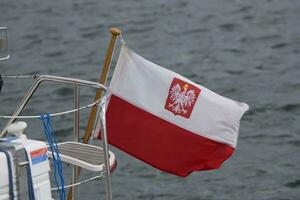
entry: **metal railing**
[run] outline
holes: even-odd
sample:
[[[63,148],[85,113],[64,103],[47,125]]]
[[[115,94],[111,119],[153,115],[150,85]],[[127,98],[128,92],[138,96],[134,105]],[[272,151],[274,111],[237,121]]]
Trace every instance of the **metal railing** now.
[[[29,102],[31,98],[42,82],[46,81],[55,82],[74,85],[74,109],[58,113],[49,114],[52,116],[57,116],[72,113],[74,113],[74,140],[79,142],[79,130],[80,110],[82,110],[94,106],[98,106],[98,119],[100,119],[101,127],[102,131],[100,132],[103,134],[102,141],[105,160],[105,175],[107,188],[108,200],[112,199],[111,198],[111,183],[109,161],[109,153],[108,149],[106,128],[105,115],[105,110],[106,100],[108,96],[108,91],[107,87],[99,83],[79,79],[48,75],[40,75],[36,74],[34,75],[12,76],[2,75],[2,79],[5,79],[31,78],[35,80],[15,111],[11,116],[0,116],[0,117],[9,119],[7,123],[4,128],[0,134],[0,138],[6,136],[8,126],[15,122],[16,119],[23,118],[39,118],[41,115],[25,116],[19,116]],[[83,86],[103,90],[104,92],[103,96],[99,99],[88,105],[79,108],[80,102],[80,86]],[[74,166],[73,171],[72,182],[77,184],[78,180],[77,176],[78,172],[78,167]],[[73,199],[77,199],[78,197],[76,186],[73,190]]]
[[[15,111],[12,115],[13,116],[1,116],[4,118],[10,118],[0,135],[0,137],[2,137],[6,134],[8,126],[13,123],[16,119],[21,118],[38,118],[39,116],[40,115],[26,116],[19,116],[20,114],[24,109],[35,92],[38,88],[41,83],[45,81],[55,82],[69,84],[73,84],[76,89],[74,95],[74,99],[78,99],[78,102],[79,102],[79,86],[83,86],[98,89],[104,90],[104,94],[101,99],[100,99],[92,104],[90,104],[87,106],[79,108],[79,103],[76,103],[75,104],[75,108],[72,110],[67,111],[58,113],[50,114],[52,116],[56,116],[65,114],[74,113],[78,112],[80,110],[91,107],[98,103],[103,99],[105,99],[108,94],[108,90],[107,87],[99,83],[73,78],[62,77],[58,76],[46,75],[42,75],[34,74],[36,75],[26,76],[10,76],[2,75],[2,78],[5,79],[27,78],[31,78],[35,80],[35,81],[30,88],[27,93],[21,101],[19,105]]]
[[[0,57],[0,61],[6,60],[10,58],[9,52],[8,41],[8,28],[6,27],[0,27],[0,32],[3,31],[5,35],[5,39],[1,39],[0,37],[0,52],[3,48],[4,49],[7,51],[5,57]]]

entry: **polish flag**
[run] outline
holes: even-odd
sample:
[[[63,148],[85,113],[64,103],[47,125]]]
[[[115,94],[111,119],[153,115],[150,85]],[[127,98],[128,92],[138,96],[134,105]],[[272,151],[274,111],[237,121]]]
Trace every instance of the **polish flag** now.
[[[247,104],[235,101],[221,96],[200,85],[197,84],[173,72],[155,64],[145,59],[123,45],[110,86],[112,94],[107,109],[107,126],[108,142],[118,148],[160,170],[184,177],[188,175],[194,171],[215,169],[220,167],[223,162],[231,156],[236,147],[237,143],[240,120],[243,115],[249,108]]]

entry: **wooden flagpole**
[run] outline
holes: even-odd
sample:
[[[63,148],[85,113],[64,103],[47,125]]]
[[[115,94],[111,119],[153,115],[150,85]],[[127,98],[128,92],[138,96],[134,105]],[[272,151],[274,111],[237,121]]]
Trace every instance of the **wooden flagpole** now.
[[[107,79],[107,77],[110,67],[113,54],[116,45],[117,37],[121,34],[121,30],[117,28],[111,28],[110,30],[111,34],[111,38],[109,46],[107,50],[106,56],[101,75],[99,81],[100,84],[105,84]],[[96,115],[97,109],[97,107],[98,106],[94,105],[90,114],[89,117],[88,123],[86,128],[83,140],[83,143],[88,143],[89,140],[92,134],[92,133],[94,126]],[[102,95],[102,90],[97,90],[94,101],[98,100]]]
[[[111,63],[118,36],[121,34],[121,30],[117,28],[112,28],[110,29],[111,35],[111,37],[109,45],[106,54],[105,61],[103,65],[102,71],[98,82],[101,84],[105,84],[106,82]],[[92,134],[96,117],[97,111],[97,105],[94,105],[90,113],[87,126],[85,130],[84,138],[83,139],[83,143],[87,144]],[[97,90],[95,96],[94,101],[97,101],[102,95],[102,90]],[[68,196],[67,200],[72,200],[73,192],[73,187],[69,189]],[[80,168],[78,171],[78,177],[80,173]]]

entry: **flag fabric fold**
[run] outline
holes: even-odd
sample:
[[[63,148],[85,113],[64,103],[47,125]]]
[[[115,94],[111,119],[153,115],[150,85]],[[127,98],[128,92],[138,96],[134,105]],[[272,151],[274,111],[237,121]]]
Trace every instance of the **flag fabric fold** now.
[[[219,168],[224,161],[231,156],[235,149],[237,144],[240,120],[243,115],[248,109],[248,105],[244,103],[238,102],[221,96],[200,85],[197,84],[173,72],[155,64],[140,56],[124,45],[123,44],[110,86],[112,94],[109,101],[106,115],[107,119],[108,142],[120,149],[160,170],[184,177],[188,175],[194,171],[214,169]]]

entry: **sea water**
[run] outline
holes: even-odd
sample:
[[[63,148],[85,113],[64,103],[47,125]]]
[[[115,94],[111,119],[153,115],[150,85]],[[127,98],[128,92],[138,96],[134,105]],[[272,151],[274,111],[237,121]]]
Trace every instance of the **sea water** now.
[[[146,200],[241,200],[259,200],[263,199],[274,200],[294,200],[300,198],[300,116],[300,68],[299,64],[300,52],[300,33],[299,18],[300,1],[294,0],[212,0],[208,1],[190,0],[173,0],[145,1],[127,0],[121,1],[113,0],[107,1],[85,0],[55,0],[49,1],[39,0],[0,0],[0,26],[7,26],[9,30],[9,41],[11,60],[0,63],[0,74],[27,74],[40,73],[80,78],[94,81],[98,80],[110,36],[109,27],[119,27],[123,32],[123,36],[128,46],[138,53],[154,62],[183,75],[224,96],[249,103],[250,109],[242,120],[238,145],[234,154],[219,170],[193,173],[188,178],[179,178],[159,171],[114,148],[118,161],[118,166],[112,177],[113,197],[117,200],[141,199]],[[73,87],[62,85],[43,83],[30,102],[23,114],[37,114],[58,112],[73,108]],[[0,100],[0,114],[11,114],[30,86],[33,80],[5,80]],[[72,139],[72,115],[53,118],[56,134],[60,141]],[[104,200],[105,185],[103,181],[95,181],[79,189],[81,199],[96,199],[98,194]],[[45,139],[40,120],[26,120],[28,124],[27,135],[32,138]],[[81,89],[81,106],[91,102],[95,92],[87,89]],[[81,132],[83,133],[89,111],[81,111]],[[113,70],[120,47],[118,43],[112,67]],[[67,181],[72,169],[66,167],[65,172]],[[95,174],[85,172],[81,178],[88,178]],[[4,126],[6,120],[0,119],[0,126]]]

